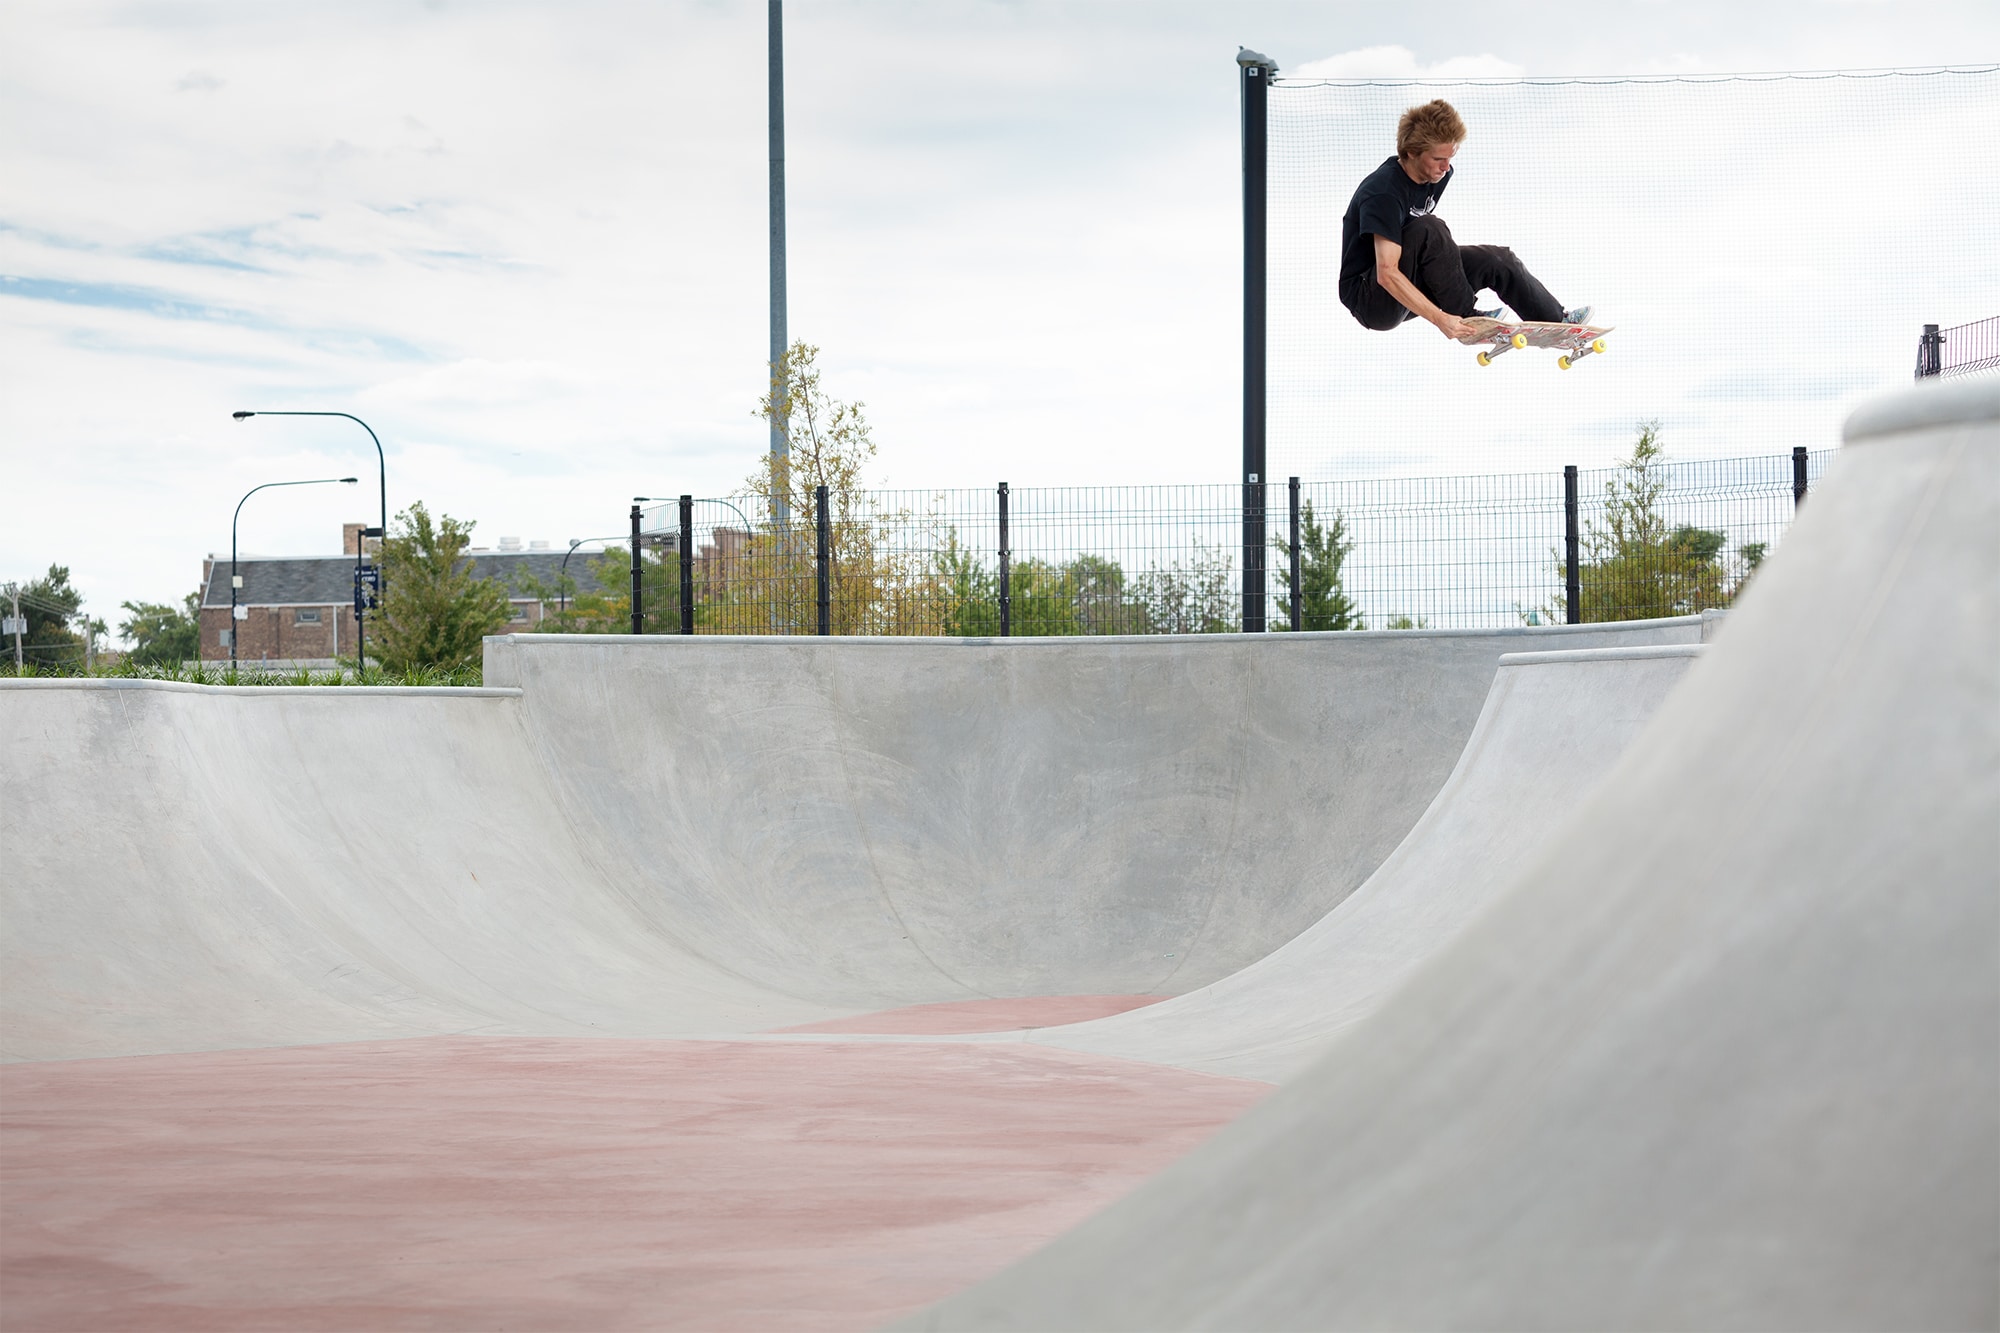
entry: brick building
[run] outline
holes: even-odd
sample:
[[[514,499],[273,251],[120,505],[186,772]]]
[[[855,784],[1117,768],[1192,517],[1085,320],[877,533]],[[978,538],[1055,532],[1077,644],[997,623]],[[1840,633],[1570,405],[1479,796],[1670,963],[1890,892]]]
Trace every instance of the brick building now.
[[[243,582],[235,603],[239,606],[237,661],[243,665],[331,668],[340,656],[352,657],[357,646],[353,604],[353,578],[363,523],[347,523],[343,529],[343,554],[305,557],[238,556],[236,569]],[[543,603],[524,590],[529,577],[554,588],[565,552],[549,549],[548,542],[530,542],[524,550],[519,539],[503,537],[496,548],[473,547],[467,552],[476,578],[494,578],[509,590],[513,613],[508,630],[530,630],[544,618]],[[199,619],[201,660],[227,662],[230,657],[230,562],[226,553],[209,555],[203,563]],[[592,592],[598,588],[584,551],[571,558],[566,571],[577,592]],[[377,542],[367,539],[371,553]]]

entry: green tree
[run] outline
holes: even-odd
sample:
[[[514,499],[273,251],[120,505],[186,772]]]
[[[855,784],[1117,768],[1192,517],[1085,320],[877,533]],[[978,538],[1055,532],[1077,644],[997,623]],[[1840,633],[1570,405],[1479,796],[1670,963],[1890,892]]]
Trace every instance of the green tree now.
[[[385,670],[398,673],[427,668],[457,669],[478,663],[484,636],[505,626],[511,610],[507,589],[496,579],[473,577],[471,560],[465,554],[474,524],[443,515],[434,519],[420,501],[396,516],[393,532],[382,543],[380,556],[386,591],[369,640]]]
[[[827,391],[817,364],[818,347],[795,341],[772,368],[770,388],[754,413],[778,429],[788,443],[785,455],[768,454],[746,483],[766,515],[767,527],[752,533],[742,549],[716,561],[709,596],[717,603],[711,617],[732,625],[749,621],[781,630],[809,630],[817,620],[817,547],[815,489],[828,488],[830,629],[836,634],[936,633],[951,611],[950,589],[937,560],[925,553],[930,543],[897,540],[913,526],[908,511],[886,511],[862,486],[862,470],[877,452],[862,401],[844,402]]]
[[[45,576],[24,584],[10,584],[0,589],[0,608],[11,616],[16,600],[26,625],[21,640],[24,664],[43,668],[64,667],[81,662],[84,654],[83,637],[71,626],[74,620],[79,628],[86,624],[81,614],[82,594],[70,584],[70,568],[52,563]],[[12,657],[14,641],[10,635],[3,641],[7,657]]]
[[[1186,561],[1177,559],[1147,568],[1134,582],[1132,597],[1140,613],[1134,632],[1165,634],[1228,632],[1237,628],[1237,605],[1232,581],[1233,557],[1227,550],[1216,550],[1197,541],[1195,554]]]
[[[1350,630],[1362,628],[1362,619],[1345,591],[1343,580],[1344,560],[1353,549],[1353,542],[1346,537],[1343,514],[1337,509],[1327,523],[1321,525],[1309,499],[1302,504],[1300,515],[1300,617],[1302,630]],[[1281,558],[1277,566],[1278,579],[1287,599],[1287,610],[1275,626],[1279,629],[1289,629],[1289,603],[1291,580],[1288,543],[1276,537],[1271,543]]]
[[[187,594],[182,606],[126,601],[121,607],[130,614],[120,625],[120,634],[134,644],[127,658],[134,665],[176,666],[183,661],[199,660],[199,590]]]
[[[1666,456],[1659,439],[1659,422],[1642,422],[1630,457],[1622,461],[1606,487],[1602,518],[1589,518],[1583,531],[1578,571],[1583,621],[1592,622],[1671,617],[1727,606],[1764,553],[1763,544],[1752,544],[1728,559],[1726,534],[1692,525],[1672,525],[1665,512]],[[1554,605],[1544,609],[1553,622],[1563,620],[1562,608]],[[1558,577],[1567,577],[1557,551]]]
[[[573,571],[544,581],[526,573],[517,578],[517,590],[542,602],[545,613],[535,632],[554,633],[631,633],[630,549],[620,544],[585,557],[581,552],[571,558],[571,570],[584,565],[590,575],[587,586]],[[642,622],[645,633],[678,633],[680,628],[679,554],[644,545],[642,549]]]

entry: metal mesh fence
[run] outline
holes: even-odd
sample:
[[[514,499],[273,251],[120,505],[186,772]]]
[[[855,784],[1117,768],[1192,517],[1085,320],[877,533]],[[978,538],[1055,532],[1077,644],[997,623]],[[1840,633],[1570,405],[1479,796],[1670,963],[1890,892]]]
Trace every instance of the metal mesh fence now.
[[[781,527],[760,516],[756,496],[691,499],[684,533],[678,503],[648,510],[641,527],[643,632],[958,636],[1207,633],[1241,628],[1241,488],[1233,485],[870,491],[828,497],[825,527],[799,510]],[[1727,605],[1764,557],[1780,544],[1801,492],[1816,484],[1833,451],[1544,473],[1281,483],[1264,487],[1271,541],[1267,624],[1307,629],[1468,628],[1671,616]],[[575,614],[545,620],[545,629],[629,631],[629,546],[583,557],[602,590]]]
[[[1954,376],[2000,369],[2000,316],[1940,329],[1934,325],[1927,325],[1919,340],[1916,376],[1920,379],[1935,376]]]

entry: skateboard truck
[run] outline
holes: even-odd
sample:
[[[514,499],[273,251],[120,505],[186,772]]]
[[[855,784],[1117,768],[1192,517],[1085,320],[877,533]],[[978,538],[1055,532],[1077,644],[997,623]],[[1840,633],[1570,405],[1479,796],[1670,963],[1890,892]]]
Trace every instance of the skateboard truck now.
[[[1526,347],[1528,343],[1526,336],[1516,332],[1507,342],[1497,344],[1490,350],[1481,350],[1477,356],[1478,365],[1489,366],[1494,358],[1509,351]]]
[[[1592,354],[1602,354],[1607,350],[1603,338],[1598,338],[1570,354],[1559,355],[1556,363],[1560,369],[1567,370],[1578,360]]]

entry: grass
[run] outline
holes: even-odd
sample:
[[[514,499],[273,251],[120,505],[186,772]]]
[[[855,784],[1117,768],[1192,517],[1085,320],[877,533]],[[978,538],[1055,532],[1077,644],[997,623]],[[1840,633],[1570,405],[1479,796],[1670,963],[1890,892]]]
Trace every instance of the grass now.
[[[343,661],[339,668],[319,669],[300,667],[282,671],[193,661],[170,665],[140,664],[119,660],[85,669],[81,665],[43,666],[28,665],[18,674],[23,678],[72,678],[156,680],[211,685],[242,686],[380,686],[479,687],[483,681],[482,667],[476,663],[460,667],[426,666],[393,673],[373,663],[358,672],[352,662]]]

